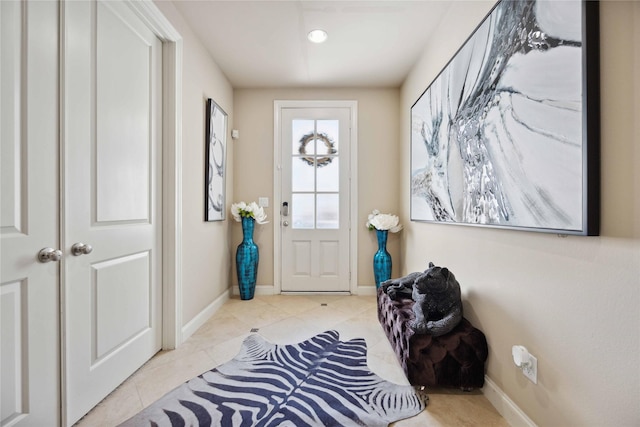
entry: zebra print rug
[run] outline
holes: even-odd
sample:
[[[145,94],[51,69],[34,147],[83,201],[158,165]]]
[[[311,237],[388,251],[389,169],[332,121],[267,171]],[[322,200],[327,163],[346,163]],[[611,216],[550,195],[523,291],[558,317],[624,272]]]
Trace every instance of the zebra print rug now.
[[[384,380],[369,370],[366,361],[367,346],[363,338],[341,342],[337,331],[327,331],[301,343],[290,345],[274,345],[255,333],[246,338],[239,353],[234,359],[187,382],[168,393],[149,407],[123,423],[120,427],[165,426],[385,426],[392,422],[416,415],[424,409],[428,398],[410,386],[398,385]]]

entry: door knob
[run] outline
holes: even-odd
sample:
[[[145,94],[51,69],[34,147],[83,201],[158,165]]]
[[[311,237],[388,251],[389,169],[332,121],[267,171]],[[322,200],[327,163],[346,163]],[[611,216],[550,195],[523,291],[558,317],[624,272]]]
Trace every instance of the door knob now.
[[[286,221],[283,221],[282,225],[286,227],[289,225],[289,222],[285,220]]]
[[[71,247],[71,251],[72,255],[76,256],[80,256],[82,255],[91,253],[93,249],[91,245],[86,244],[79,242],[80,243],[76,243]]]
[[[48,247],[40,250],[38,254],[38,260],[42,263],[46,263],[51,261],[55,262],[59,261],[62,257],[62,251],[58,249],[55,249]]]

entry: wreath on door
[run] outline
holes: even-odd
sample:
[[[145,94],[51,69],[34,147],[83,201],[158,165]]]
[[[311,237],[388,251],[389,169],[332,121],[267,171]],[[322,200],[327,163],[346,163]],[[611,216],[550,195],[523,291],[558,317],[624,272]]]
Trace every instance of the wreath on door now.
[[[301,160],[311,166],[323,167],[329,165],[333,159],[332,155],[336,154],[337,152],[334,141],[325,133],[321,133],[309,132],[301,137],[300,142],[299,153],[305,157],[301,157]],[[323,143],[326,149],[326,153],[323,157],[307,155],[307,145],[316,140]]]

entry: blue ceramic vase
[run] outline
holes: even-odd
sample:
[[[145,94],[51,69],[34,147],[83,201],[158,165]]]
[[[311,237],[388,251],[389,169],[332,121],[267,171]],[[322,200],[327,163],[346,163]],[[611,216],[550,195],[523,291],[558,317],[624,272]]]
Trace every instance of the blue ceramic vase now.
[[[242,217],[243,240],[238,247],[236,253],[236,267],[241,300],[249,300],[253,298],[255,290],[259,257],[259,253],[257,245],[253,242],[253,234],[255,222],[254,218],[248,218]]]
[[[386,250],[386,246],[388,234],[388,230],[376,230],[378,245],[378,251],[374,254],[373,265],[376,288],[378,288],[381,283],[391,278],[392,261],[391,256]]]

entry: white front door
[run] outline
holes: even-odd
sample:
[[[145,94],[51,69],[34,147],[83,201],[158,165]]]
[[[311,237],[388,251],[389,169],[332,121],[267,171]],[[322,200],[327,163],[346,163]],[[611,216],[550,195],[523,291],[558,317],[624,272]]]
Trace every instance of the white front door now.
[[[286,292],[348,292],[350,288],[349,268],[350,264],[349,242],[350,198],[349,194],[351,109],[347,107],[329,108],[283,108],[280,112],[281,189],[282,213],[280,224],[281,242],[281,291]]]
[[[59,261],[39,262],[37,255],[40,250],[47,247],[59,250],[58,164],[58,6],[55,2],[0,1],[0,177],[1,195],[0,228],[0,426],[59,426],[60,391],[59,386]]]
[[[63,243],[65,247],[83,244],[92,246],[92,252],[67,255],[63,263],[64,359],[64,388],[66,392],[66,425],[74,423],[158,351],[161,346],[161,179],[160,175],[161,153],[161,42],[124,3],[111,1],[71,1],[63,3],[63,63],[62,122],[64,210]]]

